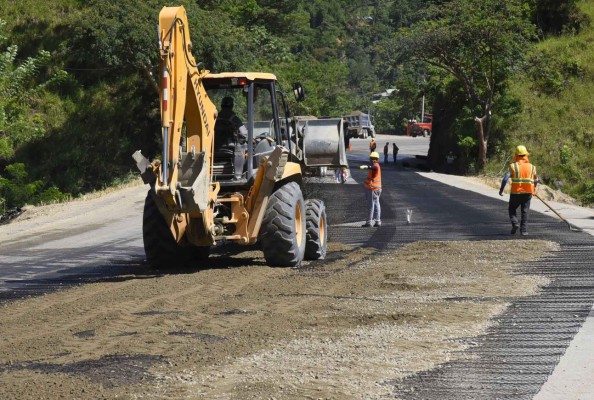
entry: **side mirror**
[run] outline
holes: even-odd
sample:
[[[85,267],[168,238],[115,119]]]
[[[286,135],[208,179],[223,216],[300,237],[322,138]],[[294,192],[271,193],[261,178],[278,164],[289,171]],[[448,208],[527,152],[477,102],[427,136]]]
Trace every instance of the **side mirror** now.
[[[305,98],[305,94],[303,86],[299,83],[293,83],[293,89],[296,101],[298,101],[299,102],[304,100]]]

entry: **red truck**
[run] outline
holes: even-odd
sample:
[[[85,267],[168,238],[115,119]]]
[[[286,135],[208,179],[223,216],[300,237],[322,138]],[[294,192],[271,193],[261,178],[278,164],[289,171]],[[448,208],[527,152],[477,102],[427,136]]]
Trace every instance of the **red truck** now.
[[[407,136],[414,136],[412,137],[420,136],[427,137],[431,135],[432,131],[432,114],[425,114],[422,122],[418,122],[417,120],[408,120],[407,129]]]

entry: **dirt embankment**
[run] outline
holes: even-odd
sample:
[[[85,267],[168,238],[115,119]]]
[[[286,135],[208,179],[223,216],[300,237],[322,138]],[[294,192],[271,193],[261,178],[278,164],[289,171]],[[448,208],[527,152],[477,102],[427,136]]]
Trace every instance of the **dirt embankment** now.
[[[266,267],[260,251],[245,251],[226,255],[232,268],[162,274],[148,271],[142,276],[125,276],[0,306],[0,387],[4,399],[95,399],[99,398],[222,399],[361,399],[372,399],[390,395],[393,381],[464,355],[460,351],[473,344],[471,338],[484,332],[494,317],[506,309],[508,297],[529,296],[548,282],[542,277],[517,275],[512,265],[527,262],[557,249],[553,243],[527,240],[514,242],[513,254],[507,241],[459,242],[419,242],[390,253],[331,244],[327,261],[316,262],[299,269],[277,269]]]
[[[554,201],[567,204],[578,205],[578,201],[570,196],[558,190],[541,183],[536,186],[537,194],[547,201]],[[495,189],[499,189],[501,184],[502,178],[500,177],[482,175],[480,176],[472,176],[464,177],[469,183],[491,188]],[[503,192],[509,193],[510,185],[508,184]]]

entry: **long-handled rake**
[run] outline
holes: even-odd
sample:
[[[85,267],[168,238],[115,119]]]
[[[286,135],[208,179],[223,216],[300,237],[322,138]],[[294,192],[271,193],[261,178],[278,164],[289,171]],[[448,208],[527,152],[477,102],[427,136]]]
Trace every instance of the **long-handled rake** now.
[[[564,222],[566,223],[571,231],[578,232],[582,232],[582,229],[579,228],[572,225],[558,212],[551,206],[542,198],[537,194],[535,192],[534,196],[536,197],[546,206],[554,213]]]

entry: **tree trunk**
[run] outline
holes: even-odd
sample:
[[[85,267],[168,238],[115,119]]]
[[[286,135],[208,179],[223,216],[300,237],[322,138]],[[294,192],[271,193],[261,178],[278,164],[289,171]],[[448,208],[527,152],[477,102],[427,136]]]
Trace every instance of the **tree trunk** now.
[[[478,126],[478,143],[479,147],[478,154],[478,166],[477,164],[478,169],[483,169],[487,161],[487,151],[488,131],[486,136],[485,134],[484,123],[488,118],[490,114],[486,114],[481,117],[475,117],[475,121]],[[487,130],[489,131],[490,123],[488,122]]]

